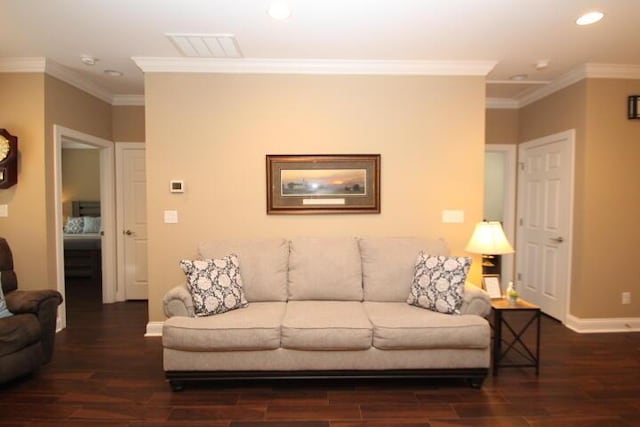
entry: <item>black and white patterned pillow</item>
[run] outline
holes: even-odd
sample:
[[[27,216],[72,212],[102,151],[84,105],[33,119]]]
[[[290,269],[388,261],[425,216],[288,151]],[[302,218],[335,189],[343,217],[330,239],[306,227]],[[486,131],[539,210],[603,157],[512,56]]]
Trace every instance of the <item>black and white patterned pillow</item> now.
[[[64,227],[64,233],[71,234],[78,234],[83,233],[84,225],[84,217],[73,217],[69,216],[66,223]]]
[[[449,314],[459,314],[463,302],[464,284],[472,262],[471,258],[467,257],[435,256],[420,252],[415,265],[415,271],[409,296],[407,300],[409,304],[425,308],[437,312]]]
[[[245,297],[242,280],[240,273],[238,255],[233,254],[219,259],[191,260],[180,260],[180,266],[186,275],[188,287],[193,299],[195,315],[199,317],[223,313],[237,308],[246,307],[248,303]]]

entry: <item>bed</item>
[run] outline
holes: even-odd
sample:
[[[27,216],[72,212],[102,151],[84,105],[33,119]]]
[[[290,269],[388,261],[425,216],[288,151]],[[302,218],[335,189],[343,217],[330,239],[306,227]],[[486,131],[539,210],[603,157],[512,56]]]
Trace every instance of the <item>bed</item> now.
[[[64,244],[65,278],[88,278],[93,281],[101,277],[101,253],[102,237],[100,211],[100,201],[72,201],[72,215],[67,218],[64,229]]]

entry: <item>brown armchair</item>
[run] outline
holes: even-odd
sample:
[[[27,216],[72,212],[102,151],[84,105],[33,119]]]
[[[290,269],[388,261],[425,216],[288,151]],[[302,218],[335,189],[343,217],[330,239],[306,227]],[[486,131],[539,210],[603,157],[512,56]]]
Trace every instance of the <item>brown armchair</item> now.
[[[43,364],[49,362],[53,352],[58,304],[62,303],[62,297],[59,292],[52,290],[21,291],[17,289],[17,279],[14,271],[12,254],[8,244],[4,238],[0,238],[0,279],[2,283],[2,288],[8,309],[15,315],[0,319],[0,384],[36,370]]]

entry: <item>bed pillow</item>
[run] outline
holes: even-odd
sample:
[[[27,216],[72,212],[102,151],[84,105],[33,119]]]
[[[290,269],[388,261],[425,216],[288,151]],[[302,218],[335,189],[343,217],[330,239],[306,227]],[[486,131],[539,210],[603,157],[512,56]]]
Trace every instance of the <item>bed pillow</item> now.
[[[417,259],[410,294],[407,300],[409,304],[428,309],[436,312],[450,314],[459,314],[463,302],[465,281],[471,265],[471,258],[467,257],[437,256],[420,252]]]
[[[244,293],[242,279],[240,275],[239,261],[237,255],[233,254],[217,259],[191,260],[180,260],[180,266],[186,275],[188,288],[193,299],[195,315],[199,317],[213,315],[248,306]]]
[[[84,217],[83,233],[98,233],[100,232],[101,224],[101,218],[99,217]]]
[[[84,227],[84,217],[75,217],[69,216],[66,223],[64,227],[64,233],[71,234],[79,234],[83,233]]]
[[[0,281],[0,318],[4,318],[12,316],[13,314],[8,310],[3,292],[1,284],[1,278]]]

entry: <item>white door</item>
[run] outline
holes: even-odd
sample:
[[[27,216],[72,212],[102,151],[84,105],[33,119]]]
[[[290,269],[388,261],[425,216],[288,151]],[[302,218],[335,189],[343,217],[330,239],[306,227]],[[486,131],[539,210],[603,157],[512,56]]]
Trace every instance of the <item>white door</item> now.
[[[146,212],[146,188],[145,149],[126,149],[122,152],[123,212],[122,231],[124,240],[123,253],[125,296],[127,300],[148,299],[147,235]]]
[[[516,257],[517,261],[517,288],[522,298],[540,306],[543,312],[563,322],[567,314],[571,271],[572,224],[573,200],[574,152],[575,131],[571,130],[521,144],[519,148],[518,197],[518,227]]]

